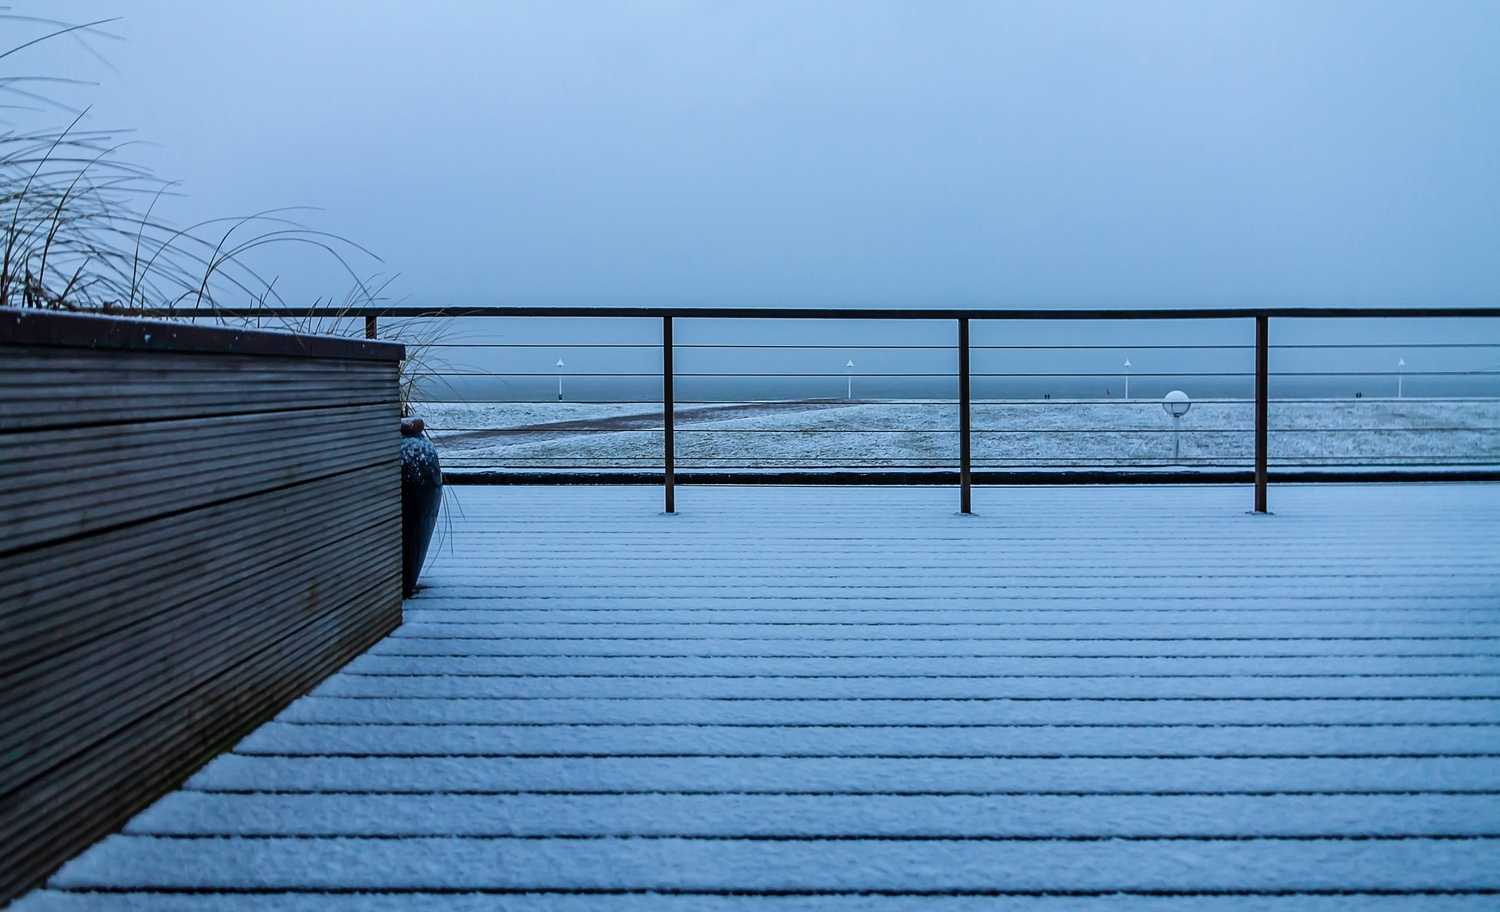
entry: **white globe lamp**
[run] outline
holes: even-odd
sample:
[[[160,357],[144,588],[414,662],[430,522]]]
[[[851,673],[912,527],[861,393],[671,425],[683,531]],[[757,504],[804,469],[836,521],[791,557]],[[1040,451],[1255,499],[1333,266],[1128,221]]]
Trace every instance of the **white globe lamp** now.
[[[1163,408],[1172,418],[1174,423],[1174,440],[1173,457],[1174,463],[1180,459],[1180,419],[1187,414],[1191,407],[1191,401],[1187,394],[1180,390],[1173,390],[1166,394],[1162,402]]]

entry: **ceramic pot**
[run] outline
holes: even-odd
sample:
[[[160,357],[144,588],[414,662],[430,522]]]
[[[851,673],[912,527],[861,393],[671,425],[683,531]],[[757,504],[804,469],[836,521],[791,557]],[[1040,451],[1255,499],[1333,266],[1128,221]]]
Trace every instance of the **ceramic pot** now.
[[[438,456],[432,443],[425,434],[423,420],[407,418],[401,421],[403,594],[407,598],[414,594],[436,524],[441,504],[443,482]]]

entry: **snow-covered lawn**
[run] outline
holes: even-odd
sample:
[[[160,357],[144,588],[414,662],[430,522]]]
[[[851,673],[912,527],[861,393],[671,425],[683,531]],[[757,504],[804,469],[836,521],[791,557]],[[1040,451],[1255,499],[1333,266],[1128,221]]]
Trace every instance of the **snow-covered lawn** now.
[[[950,402],[816,400],[807,402],[686,405],[678,409],[676,450],[679,469],[787,469],[954,468],[957,460],[957,406]],[[1212,468],[1248,466],[1253,458],[1253,405],[1244,401],[1199,401],[1180,422],[1180,455],[1174,459],[1174,422],[1155,401],[1031,401],[975,402],[973,456],[975,468]],[[1500,400],[1346,399],[1278,401],[1271,405],[1270,457],[1274,466],[1336,467],[1500,465]],[[646,404],[528,403],[433,403],[421,406],[446,467],[457,469],[647,469],[661,465],[660,411]]]
[[[1500,484],[1273,486],[1270,516],[1249,515],[1246,487],[978,488],[974,516],[955,515],[956,492],[929,488],[683,488],[669,518],[655,488],[503,487],[450,489],[451,527],[396,632],[63,870],[16,910],[672,910],[1020,908],[1040,910],[1493,909],[1500,870]]]

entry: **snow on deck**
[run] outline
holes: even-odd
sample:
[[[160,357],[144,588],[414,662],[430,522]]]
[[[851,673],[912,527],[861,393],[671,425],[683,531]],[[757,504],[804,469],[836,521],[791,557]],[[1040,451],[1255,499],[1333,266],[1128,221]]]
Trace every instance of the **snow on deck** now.
[[[994,908],[996,894],[1022,909],[1496,909],[1500,878],[1500,485],[1273,487],[1271,517],[1247,515],[1248,488],[1154,487],[976,489],[974,517],[956,516],[952,489],[679,488],[679,516],[662,516],[658,488],[459,488],[450,532],[398,631],[64,869],[19,910]]]

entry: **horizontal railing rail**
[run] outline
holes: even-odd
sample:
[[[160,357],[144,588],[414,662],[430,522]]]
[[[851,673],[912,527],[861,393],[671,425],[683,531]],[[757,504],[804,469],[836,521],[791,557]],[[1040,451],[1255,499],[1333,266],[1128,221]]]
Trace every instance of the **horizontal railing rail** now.
[[[1253,482],[1255,512],[1267,511],[1266,488],[1272,481],[1500,480],[1500,459],[1491,454],[1425,453],[1420,470],[1398,469],[1413,457],[1354,452],[1323,454],[1316,466],[1269,466],[1269,435],[1357,434],[1414,440],[1421,434],[1494,436],[1500,422],[1458,421],[1439,415],[1410,427],[1291,418],[1272,428],[1270,409],[1270,355],[1424,348],[1455,353],[1500,349],[1498,342],[1270,342],[1271,320],[1398,320],[1416,318],[1500,318],[1500,307],[1348,307],[1120,308],[908,308],[508,306],[451,307],[365,306],[217,308],[211,313],[175,311],[152,315],[233,320],[327,320],[364,325],[367,338],[378,337],[380,321],[476,318],[581,318],[661,321],[661,341],[551,342],[441,342],[439,347],[469,352],[550,349],[661,352],[661,368],[595,369],[566,376],[595,383],[660,381],[661,412],[623,417],[624,424],[590,427],[586,421],[561,421],[518,428],[442,427],[444,433],[539,439],[615,434],[661,434],[658,456],[613,454],[611,472],[597,472],[576,464],[561,472],[468,470],[448,473],[450,481],[462,483],[652,483],[664,486],[666,512],[674,512],[676,483],[957,484],[962,512],[970,512],[973,484]],[[1222,391],[1240,382],[1253,387],[1251,415],[1212,427],[1053,427],[1044,432],[1062,437],[1148,441],[1172,435],[1173,458],[1141,457],[1142,466],[1119,468],[1117,456],[1073,454],[1060,466],[1052,456],[1011,453],[1002,468],[974,466],[974,443],[1038,434],[1038,428],[974,427],[975,410],[1102,401],[1044,397],[1035,401],[974,399],[973,385],[1028,381],[1088,381],[1120,379],[1121,370],[1055,370],[1029,365],[975,369],[972,356],[996,353],[1091,351],[1203,352],[1226,358],[1251,356],[1245,368],[1229,364],[1126,371],[1128,381],[1194,378]],[[679,368],[675,354],[702,356],[728,352],[954,352],[954,368],[861,369],[859,381],[953,382],[951,400],[910,399],[906,402],[956,404],[956,423],[916,427],[677,428],[679,408],[720,404],[727,400],[678,401],[679,385],[732,380],[825,382],[851,378],[847,372],[766,367],[745,371],[696,363]],[[900,435],[957,435],[957,452],[911,454],[897,472],[843,456],[800,452],[792,458],[798,470],[748,468],[740,456],[699,452],[692,461],[702,471],[680,476],[677,471],[678,434],[783,435],[788,439],[888,439]],[[952,343],[840,344],[674,341],[674,320],[736,321],[952,321],[957,327]],[[1254,321],[1253,342],[972,343],[971,323],[992,321]],[[1461,382],[1500,377],[1500,359],[1494,367],[1428,365],[1398,370],[1289,364],[1275,373],[1278,380],[1384,382],[1425,381]],[[537,367],[502,371],[462,367],[415,371],[415,380],[562,381],[562,374]],[[1225,457],[1175,451],[1182,441],[1219,441],[1240,433],[1253,437],[1243,464],[1224,466]],[[1196,403],[1246,406],[1241,398],[1200,398]],[[641,401],[605,399],[594,405]],[[660,474],[639,469],[659,465]],[[842,402],[860,404],[850,393]]]
[[[833,320],[936,320],[959,319],[1047,321],[1054,320],[1180,320],[1276,318],[1360,318],[1452,317],[1500,318],[1500,306],[1422,307],[1300,307],[1040,309],[1036,308],[874,308],[617,306],[449,306],[431,307],[374,305],[343,307],[216,307],[207,313],[186,308],[137,311],[145,316],[214,316],[232,318],[283,317],[402,318],[503,317],[569,317]]]

